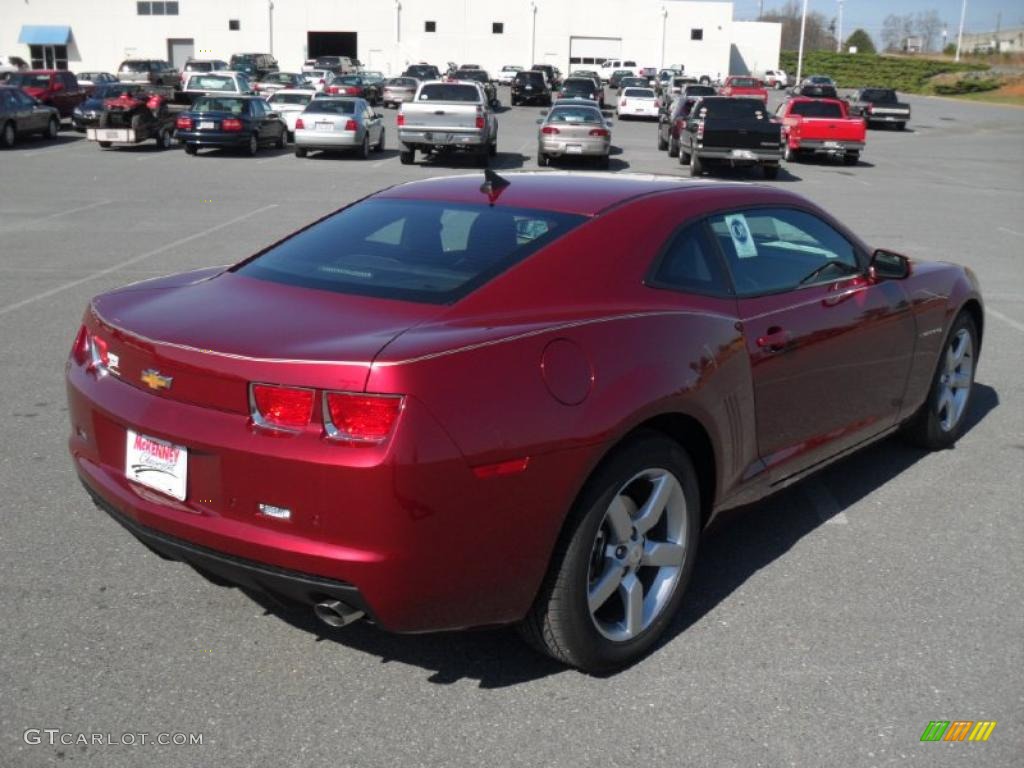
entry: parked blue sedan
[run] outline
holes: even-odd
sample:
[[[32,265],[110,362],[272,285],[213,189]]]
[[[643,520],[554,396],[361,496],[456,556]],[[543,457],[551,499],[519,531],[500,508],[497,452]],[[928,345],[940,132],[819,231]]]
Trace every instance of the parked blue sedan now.
[[[199,149],[205,147],[241,149],[251,156],[256,154],[261,146],[271,145],[283,149],[287,142],[287,127],[280,115],[272,110],[262,98],[255,96],[202,96],[197,99],[189,110],[181,114],[176,120],[176,138],[185,145],[186,154],[196,155]]]

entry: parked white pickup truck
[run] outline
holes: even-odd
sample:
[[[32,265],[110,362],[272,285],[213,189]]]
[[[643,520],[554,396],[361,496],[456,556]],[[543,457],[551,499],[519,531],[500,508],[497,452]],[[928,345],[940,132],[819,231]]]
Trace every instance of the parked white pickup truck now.
[[[416,151],[429,154],[447,151],[460,151],[474,153],[480,166],[486,167],[490,158],[497,154],[498,121],[490,108],[483,88],[479,83],[471,81],[428,81],[420,84],[412,101],[403,103],[397,116],[398,138],[402,145],[400,157],[401,164],[413,164]]]

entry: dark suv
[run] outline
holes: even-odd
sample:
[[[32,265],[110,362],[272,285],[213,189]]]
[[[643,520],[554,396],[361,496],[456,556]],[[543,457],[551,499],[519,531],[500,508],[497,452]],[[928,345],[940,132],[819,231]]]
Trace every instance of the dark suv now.
[[[513,106],[532,103],[550,106],[552,102],[552,92],[544,73],[536,70],[519,71],[511,83],[511,102]]]
[[[258,81],[270,72],[279,71],[278,61],[270,54],[262,53],[240,53],[231,55],[228,69],[246,74],[252,81]]]
[[[411,77],[422,80],[440,79],[441,75],[440,70],[435,65],[421,64],[414,64],[408,66],[401,76],[406,77]]]

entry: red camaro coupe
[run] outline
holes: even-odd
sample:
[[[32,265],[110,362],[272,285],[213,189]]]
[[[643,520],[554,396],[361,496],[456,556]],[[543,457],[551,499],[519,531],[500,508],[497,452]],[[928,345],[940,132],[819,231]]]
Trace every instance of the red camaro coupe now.
[[[927,448],[948,447],[963,432],[984,325],[979,287],[971,270],[871,249],[838,221],[802,197],[775,188],[641,176],[535,173],[500,175],[489,172],[398,185],[343,208],[240,263],[142,282],[96,297],[89,305],[67,364],[72,461],[94,501],[157,553],[188,563],[217,582],[313,607],[320,618],[336,627],[364,617],[391,631],[414,632],[515,623],[537,648],[585,671],[621,667],[649,649],[672,619],[692,572],[702,529],[718,511],[754,501],[897,429]]]

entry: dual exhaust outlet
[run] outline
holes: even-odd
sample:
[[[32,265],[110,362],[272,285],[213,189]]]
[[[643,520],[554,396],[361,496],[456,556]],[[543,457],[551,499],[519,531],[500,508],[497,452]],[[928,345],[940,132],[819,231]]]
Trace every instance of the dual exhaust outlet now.
[[[341,628],[357,621],[365,616],[364,611],[355,608],[339,600],[326,600],[315,604],[314,611],[317,618],[325,624],[333,628]]]

